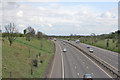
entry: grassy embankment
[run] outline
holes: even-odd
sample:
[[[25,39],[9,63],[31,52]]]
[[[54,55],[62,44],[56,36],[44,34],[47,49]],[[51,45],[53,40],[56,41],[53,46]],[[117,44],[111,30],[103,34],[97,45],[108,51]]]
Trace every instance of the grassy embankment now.
[[[47,65],[51,55],[52,55],[54,46],[52,42],[48,40],[43,39],[39,40],[35,39],[32,39],[30,42],[25,40],[25,38],[16,38],[18,39],[14,41],[12,46],[10,47],[7,39],[5,39],[2,43],[2,69],[3,67],[2,72],[2,77],[5,78],[9,78],[11,76],[13,78],[40,78],[44,72],[46,67],[47,67]],[[37,59],[38,61],[38,67],[36,67],[32,66],[33,74],[32,76],[31,73],[31,63],[33,59]],[[40,52],[41,54],[41,56],[40,57],[36,57]],[[40,60],[43,60],[43,62],[41,65]]]
[[[2,43],[1,32],[0,35],[0,79],[2,79]]]
[[[119,45],[117,45],[117,41],[115,41],[113,42],[113,39],[109,39],[109,47],[107,48],[106,44],[107,44],[107,39],[104,39],[104,40],[99,40],[97,42],[93,42],[93,44],[92,44],[92,40],[88,40],[80,43],[85,43],[90,45],[96,46],[96,47],[99,47],[104,49],[107,49],[107,50],[114,51],[114,52],[120,52],[118,51],[118,47]],[[71,40],[75,41],[76,39],[71,39]],[[117,45],[117,46],[116,45]]]
[[[107,39],[104,40],[99,40],[96,42],[92,44],[91,43],[93,42],[91,41],[85,41],[84,43],[99,47],[105,49],[116,52],[118,52],[118,46],[116,46],[117,42],[116,40],[113,44],[113,39],[109,39],[109,45],[107,49],[107,44],[106,46],[107,42]]]

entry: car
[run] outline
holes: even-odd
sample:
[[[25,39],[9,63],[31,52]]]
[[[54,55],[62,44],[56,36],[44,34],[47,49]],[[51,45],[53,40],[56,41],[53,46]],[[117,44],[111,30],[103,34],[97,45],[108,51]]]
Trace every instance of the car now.
[[[54,41],[56,41],[56,38],[54,38]]]
[[[90,47],[89,52],[93,53],[93,49],[91,48]]]
[[[87,48],[90,48],[90,46],[87,46]]]
[[[66,52],[68,50],[65,48],[64,47],[63,52]]]
[[[93,80],[92,75],[93,74],[85,74],[83,77],[84,80]]]
[[[81,41],[77,40],[74,42],[78,43]]]
[[[62,44],[65,45],[65,43]]]

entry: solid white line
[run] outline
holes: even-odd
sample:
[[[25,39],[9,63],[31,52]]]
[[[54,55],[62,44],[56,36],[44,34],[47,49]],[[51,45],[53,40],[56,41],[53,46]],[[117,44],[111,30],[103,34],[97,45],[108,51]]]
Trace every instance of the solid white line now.
[[[110,78],[113,78],[100,67],[98,66],[99,65],[92,61],[90,58],[87,57],[86,55],[84,55],[85,57],[88,58],[90,61],[93,62],[96,66],[102,70],[103,72],[108,75]],[[79,51],[78,49],[74,48]],[[80,52],[81,52],[81,51]],[[82,52],[83,53],[83,52]],[[83,54],[82,54],[83,55]]]
[[[63,75],[62,76],[63,80],[64,80],[64,68],[63,57],[62,53],[61,52],[62,60],[62,69]]]
[[[61,52],[62,64],[62,76],[63,80],[64,80],[64,65],[62,52],[61,46],[59,44],[60,50],[61,48]]]
[[[111,66],[117,70],[119,70],[118,69],[110,64],[108,62],[104,61],[105,63],[109,64]],[[102,48],[99,48],[100,47],[92,46],[98,48],[102,50]],[[113,54],[113,55],[118,56],[118,54]],[[103,60],[100,57],[99,59]],[[94,56],[96,56],[96,57],[99,58],[95,55]],[[104,56],[104,59],[106,56]],[[105,49],[103,49],[105,51]],[[111,59],[109,59],[111,61]],[[74,44],[75,45],[75,44]],[[90,45],[89,46],[90,46]],[[79,46],[78,46],[79,47]],[[95,48],[94,48],[95,49]],[[108,51],[108,50],[107,50]],[[111,52],[111,51],[110,51]],[[112,53],[111,54],[112,54]]]
[[[108,64],[115,69],[117,70],[119,70],[107,62],[105,61],[103,61],[107,64]],[[95,55],[94,56],[96,57],[102,60],[102,59],[98,57]],[[111,60],[110,58],[109,60]]]
[[[56,52],[54,56],[54,61],[52,67],[52,69],[50,77],[51,78],[53,71],[54,67],[53,69],[55,62],[55,57],[56,59],[55,55],[56,57]]]

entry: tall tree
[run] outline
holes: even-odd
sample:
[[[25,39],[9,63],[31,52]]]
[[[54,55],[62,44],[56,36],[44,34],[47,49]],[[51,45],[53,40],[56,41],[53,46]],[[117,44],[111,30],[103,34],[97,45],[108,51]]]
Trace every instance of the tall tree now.
[[[7,37],[10,44],[10,46],[11,46],[13,42],[17,37],[17,32],[18,34],[16,27],[14,23],[11,23],[7,25],[6,24],[5,28],[7,35],[8,33]]]
[[[31,37],[34,37],[35,36],[35,32],[34,28],[30,27],[29,27],[25,29],[26,40],[30,41]]]
[[[40,39],[43,37],[43,33],[39,31],[37,33],[37,38]]]
[[[26,34],[26,28],[24,31],[24,34]]]
[[[95,40],[95,35],[96,37],[95,33],[91,33],[91,37],[92,43],[93,44]]]

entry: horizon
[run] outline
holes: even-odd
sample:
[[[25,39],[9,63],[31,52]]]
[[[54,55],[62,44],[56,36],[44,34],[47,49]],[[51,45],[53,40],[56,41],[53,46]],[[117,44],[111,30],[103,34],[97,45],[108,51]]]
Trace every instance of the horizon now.
[[[95,33],[96,35],[103,34],[108,34],[111,32],[117,31],[118,29],[118,3],[116,2],[36,2],[8,2],[10,3],[4,2],[3,5],[3,24],[2,31],[6,31],[4,29],[5,24],[12,22],[14,22],[19,30],[19,32],[23,33],[23,30],[29,26],[33,27],[36,31],[40,31],[46,34],[47,35],[68,35],[73,34],[80,35],[80,34],[84,35],[88,35],[92,33]]]

